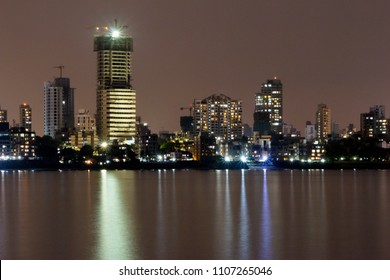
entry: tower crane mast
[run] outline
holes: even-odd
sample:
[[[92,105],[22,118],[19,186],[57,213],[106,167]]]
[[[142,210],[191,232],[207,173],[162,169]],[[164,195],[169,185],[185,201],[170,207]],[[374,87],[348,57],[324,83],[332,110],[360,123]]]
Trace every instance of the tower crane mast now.
[[[62,78],[62,72],[64,68],[64,65],[60,65],[58,66],[54,66],[54,68],[58,68],[60,71],[60,78]]]

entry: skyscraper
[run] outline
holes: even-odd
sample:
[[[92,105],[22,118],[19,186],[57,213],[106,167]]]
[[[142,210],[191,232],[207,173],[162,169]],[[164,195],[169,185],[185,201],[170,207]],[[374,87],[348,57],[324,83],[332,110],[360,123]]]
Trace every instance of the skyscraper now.
[[[324,104],[319,104],[317,108],[316,117],[316,126],[317,140],[322,141],[326,140],[331,133],[332,133],[331,128],[331,110]]]
[[[68,78],[59,77],[54,79],[54,82],[48,81],[44,82],[44,134],[52,137],[56,137],[56,133],[65,131],[68,132],[74,128],[74,88],[70,88],[70,79]]]
[[[222,94],[219,95],[213,95],[204,99],[195,99],[193,104],[194,128],[195,135],[197,135],[201,132],[208,132],[212,135],[225,141],[241,138],[243,134],[242,119],[242,100],[234,100]]]
[[[131,84],[132,71],[131,62],[133,47],[133,39],[125,33],[125,27],[119,27],[115,21],[114,27],[97,28],[94,40],[94,50],[97,54],[97,109],[96,122],[98,137],[101,142],[106,141],[111,142],[114,140],[121,142],[134,140],[136,133],[136,93]]]
[[[31,107],[26,103],[24,103],[19,106],[19,125],[20,127],[24,127],[26,130],[27,131],[31,131],[32,129],[32,112]]]
[[[283,86],[280,80],[276,78],[265,81],[261,86],[261,92],[255,94],[255,100],[254,127],[254,131],[260,132],[260,134],[268,134],[273,133],[278,134],[282,134],[283,130]]]

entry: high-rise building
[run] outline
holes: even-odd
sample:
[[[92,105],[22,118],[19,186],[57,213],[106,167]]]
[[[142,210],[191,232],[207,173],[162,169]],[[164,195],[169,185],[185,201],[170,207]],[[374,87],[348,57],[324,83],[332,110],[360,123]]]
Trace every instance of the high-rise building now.
[[[269,134],[273,133],[278,134],[283,134],[283,86],[280,79],[274,78],[267,81],[261,85],[261,92],[255,94],[255,100],[254,126],[253,130],[258,132],[261,134]]]
[[[385,116],[385,106],[383,105],[375,105],[371,107],[370,108],[370,112],[373,113],[375,120],[375,135],[381,140],[383,140],[388,134],[388,121]]]
[[[3,109],[2,110],[0,106],[0,123],[5,122],[7,122],[7,110]]]
[[[194,132],[196,136],[201,132],[207,132],[218,140],[227,141],[239,138],[241,138],[243,134],[242,117],[242,100],[234,100],[222,94],[219,95],[213,95],[204,99],[195,99],[193,105]]]
[[[132,63],[133,39],[125,33],[125,27],[119,27],[115,21],[115,26],[108,28],[97,29],[94,39],[94,50],[97,54],[97,107],[96,124],[99,141],[103,142],[116,140],[120,142],[124,142],[133,141],[136,135],[136,92],[131,85],[132,75]]]
[[[27,131],[31,131],[32,129],[32,112],[31,107],[26,103],[24,103],[19,106],[19,125],[20,127],[24,127],[26,130]]]
[[[47,80],[44,84],[44,134],[55,138],[57,133],[66,131],[67,132],[74,128],[74,88],[70,88],[70,79],[68,78],[58,77],[60,78],[55,78],[53,82]]]
[[[331,128],[332,128],[331,117],[331,110],[324,104],[319,104],[317,108],[316,115],[316,126],[317,140],[322,141],[326,140],[331,133],[332,133]]]
[[[373,113],[371,112],[367,113],[361,113],[360,116],[360,123],[361,133],[364,138],[370,138],[375,136],[375,117]]]
[[[361,113],[360,117],[360,121],[361,133],[364,138],[378,137],[379,139],[383,141],[383,139],[387,137],[389,133],[388,125],[389,121],[385,117],[385,105],[376,105],[371,107],[369,113]]]

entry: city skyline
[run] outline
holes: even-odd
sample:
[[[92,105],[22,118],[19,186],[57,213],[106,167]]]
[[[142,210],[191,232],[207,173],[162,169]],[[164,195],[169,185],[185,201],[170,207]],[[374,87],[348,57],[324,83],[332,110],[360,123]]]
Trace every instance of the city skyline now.
[[[390,86],[388,76],[390,64],[390,38],[386,31],[390,21],[386,14],[390,7],[388,1],[356,1],[352,4],[346,1],[327,1],[323,3],[313,3],[309,1],[253,1],[244,3],[236,1],[167,1],[163,3],[156,1],[128,1],[125,5],[119,1],[106,2],[88,1],[78,3],[71,1],[61,8],[64,12],[60,14],[56,12],[60,7],[58,2],[41,0],[25,4],[23,10],[16,2],[6,1],[1,4],[0,17],[2,27],[0,34],[9,43],[0,45],[0,50],[3,55],[0,67],[1,98],[0,106],[8,111],[8,121],[18,120],[18,106],[24,102],[28,103],[34,112],[33,128],[39,136],[43,134],[43,106],[42,85],[44,81],[58,75],[55,65],[65,65],[64,76],[69,77],[77,91],[75,110],[83,108],[95,113],[96,71],[96,60],[91,44],[95,26],[110,24],[117,18],[120,23],[128,26],[129,33],[134,39],[134,86],[137,90],[137,112],[150,126],[153,131],[166,130],[179,131],[179,117],[186,114],[179,107],[188,107],[194,97],[205,98],[213,94],[223,94],[243,101],[243,123],[253,124],[254,97],[262,81],[275,76],[284,82],[284,120],[302,131],[307,120],[314,122],[317,104],[324,103],[332,110],[332,119],[340,124],[341,129],[351,122],[358,128],[360,113],[367,110],[367,105],[383,104],[388,107],[390,99],[388,93]]]

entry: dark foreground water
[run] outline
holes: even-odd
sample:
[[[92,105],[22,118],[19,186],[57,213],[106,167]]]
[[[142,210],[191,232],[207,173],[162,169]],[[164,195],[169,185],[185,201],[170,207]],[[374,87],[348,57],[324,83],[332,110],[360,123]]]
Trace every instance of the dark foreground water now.
[[[0,173],[0,259],[6,259],[390,259],[390,171],[280,170],[218,171],[182,171],[163,170],[155,171],[9,171]]]

